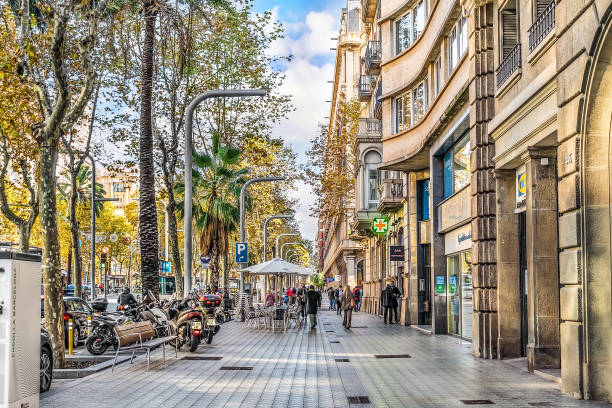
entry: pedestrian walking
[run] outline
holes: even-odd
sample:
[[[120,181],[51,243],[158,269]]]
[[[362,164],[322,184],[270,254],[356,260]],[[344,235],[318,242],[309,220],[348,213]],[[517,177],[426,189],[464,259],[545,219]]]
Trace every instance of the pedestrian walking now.
[[[341,310],[342,312],[341,305],[341,298],[342,292],[340,288],[337,288],[335,291],[335,299],[337,315],[341,315]]]
[[[287,294],[288,302],[289,304],[293,304],[295,303],[295,299],[293,290],[292,288],[288,288],[286,294]]]
[[[329,302],[329,306],[328,310],[334,310],[335,304],[335,292],[332,286],[329,286],[327,290],[328,298]]]
[[[397,312],[398,303],[397,299],[401,296],[401,292],[395,286],[392,280],[381,293],[381,303],[384,309],[384,323],[387,324],[387,320],[391,324],[398,323]]]
[[[316,317],[318,309],[321,304],[321,297],[320,293],[319,293],[314,290],[314,285],[311,285],[309,289],[306,294],[306,304],[307,312],[310,322],[310,326],[313,330],[317,325],[317,317]]]
[[[353,291],[353,298],[355,306],[354,309],[357,312],[359,312],[360,308],[361,298],[361,292],[359,287],[355,287],[355,288]]]
[[[348,329],[351,327],[352,313],[353,307],[354,309],[355,304],[352,291],[350,290],[350,286],[346,285],[343,291],[341,302],[344,313],[343,326]]]
[[[276,296],[273,291],[269,291],[266,295],[265,302],[265,306],[268,307],[274,306],[276,302]]]

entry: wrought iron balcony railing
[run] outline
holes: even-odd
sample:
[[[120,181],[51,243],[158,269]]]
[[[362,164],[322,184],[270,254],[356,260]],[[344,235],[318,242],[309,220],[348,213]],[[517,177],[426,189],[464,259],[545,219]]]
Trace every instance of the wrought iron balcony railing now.
[[[367,46],[364,61],[366,73],[372,73],[380,68],[381,61],[382,57],[381,46],[381,41],[369,41]]]
[[[372,96],[373,88],[373,83],[376,77],[372,75],[361,75],[358,86],[358,93],[361,101],[366,101]]]
[[[537,18],[529,30],[529,51],[532,52],[555,27],[555,12],[556,4],[555,0],[552,0],[544,10]]]
[[[378,83],[375,96],[374,115],[375,117],[380,118],[381,118],[382,110],[382,102],[381,98],[382,94],[382,81],[381,79]]]
[[[520,43],[517,43],[512,49],[501,63],[496,72],[497,88],[500,88],[511,75],[517,70],[521,67],[521,52]]]

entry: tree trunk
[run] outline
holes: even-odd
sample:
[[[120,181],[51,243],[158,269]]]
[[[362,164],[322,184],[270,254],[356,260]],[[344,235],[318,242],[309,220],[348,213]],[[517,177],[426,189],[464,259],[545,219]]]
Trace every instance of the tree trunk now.
[[[79,224],[77,218],[77,178],[78,169],[71,174],[71,183],[69,219],[71,231],[72,251],[74,255],[74,271],[73,275],[74,291],[74,296],[81,297],[82,262],[79,241]]]
[[[172,260],[174,264],[175,278],[177,296],[183,297],[183,278],[181,266],[181,257],[179,248],[177,226],[176,209],[176,205],[172,188],[168,188],[168,205],[166,211],[168,219],[169,225],[170,244],[171,248]]]
[[[218,245],[216,242],[212,246],[211,256],[210,271],[210,284],[218,288],[219,278],[219,259],[220,257]]]
[[[72,248],[69,248],[67,256],[67,281],[72,283],[75,284],[74,280],[73,282],[72,265]]]
[[[31,227],[28,222],[23,222],[25,223],[18,224],[19,236],[19,251],[23,253],[29,253],[29,243],[31,232]]]
[[[226,252],[224,256],[224,260],[223,281],[223,286],[224,292],[228,287],[228,282],[230,266],[229,265],[229,252]]]
[[[145,23],[141,70],[141,94],[139,162],[140,176],[140,202],[139,229],[141,253],[141,271],[143,296],[147,294],[150,289],[157,297],[159,293],[159,248],[157,215],[155,199],[155,179],[153,149],[152,120],[152,86],[154,62],[154,45],[156,14],[156,1],[145,0],[143,14]]]
[[[56,194],[56,175],[57,147],[47,140],[41,144],[39,160],[40,172],[39,176],[40,196],[40,218],[42,241],[43,280],[44,288],[44,324],[50,335],[53,346],[54,365],[59,368],[64,367],[64,332],[62,290],[62,280],[60,260],[60,248],[57,223]]]

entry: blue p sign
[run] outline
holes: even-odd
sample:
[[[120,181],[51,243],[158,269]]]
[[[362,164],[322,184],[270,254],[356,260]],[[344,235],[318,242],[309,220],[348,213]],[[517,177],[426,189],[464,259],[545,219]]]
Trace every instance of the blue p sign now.
[[[245,242],[238,242],[236,243],[235,244],[235,262],[238,263],[248,263],[248,244]]]

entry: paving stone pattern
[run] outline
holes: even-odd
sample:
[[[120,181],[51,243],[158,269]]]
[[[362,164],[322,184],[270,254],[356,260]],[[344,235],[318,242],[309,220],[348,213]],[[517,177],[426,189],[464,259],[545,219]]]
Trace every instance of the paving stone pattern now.
[[[340,317],[333,312],[323,311],[316,330],[291,330],[286,333],[273,333],[263,330],[243,329],[238,322],[225,323],[211,345],[202,345],[196,353],[179,353],[178,361],[168,349],[166,365],[161,364],[161,351],[152,353],[150,370],[146,371],[146,360],[140,356],[133,364],[119,365],[113,373],[106,371],[81,379],[55,383],[49,392],[42,395],[41,407],[131,407],[319,407],[467,407],[461,400],[490,400],[495,404],[479,406],[516,407],[548,406],[557,407],[611,407],[604,403],[574,400],[562,394],[557,384],[499,361],[472,358],[470,343],[448,336],[432,336],[413,329],[396,325],[384,325],[381,318],[363,313],[353,313],[353,325],[362,328],[344,329]],[[182,356],[221,356],[221,360],[183,360]],[[369,397],[370,403],[349,404],[349,397]],[[252,370],[221,370],[220,367],[252,367]],[[375,358],[375,355],[407,355],[411,357]],[[335,362],[346,358],[349,362]]]

